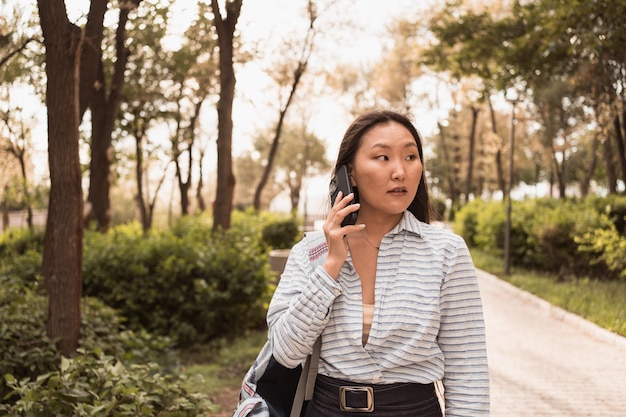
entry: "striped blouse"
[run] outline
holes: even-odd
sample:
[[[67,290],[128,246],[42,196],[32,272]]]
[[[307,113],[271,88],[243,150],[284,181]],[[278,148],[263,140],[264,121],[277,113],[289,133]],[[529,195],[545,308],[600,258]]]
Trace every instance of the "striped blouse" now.
[[[428,383],[442,380],[445,391],[446,417],[489,415],[489,385],[483,312],[475,270],[467,247],[462,238],[442,228],[420,222],[407,210],[399,223],[382,238],[378,258],[375,288],[375,313],[366,346],[362,345],[363,312],[360,281],[349,254],[336,282],[320,265],[327,250],[323,232],[311,232],[293,247],[268,311],[269,336],[275,358],[285,366],[296,367],[309,354],[316,339],[322,334],[322,348],[318,373],[361,383],[382,384],[398,382]],[[312,262],[317,256],[321,262]]]

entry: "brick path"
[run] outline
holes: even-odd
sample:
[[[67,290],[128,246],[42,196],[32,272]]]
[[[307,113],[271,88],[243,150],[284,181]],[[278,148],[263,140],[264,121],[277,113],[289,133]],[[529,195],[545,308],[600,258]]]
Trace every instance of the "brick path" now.
[[[604,330],[584,320],[516,288],[492,275],[479,270],[479,280],[485,311],[488,355],[491,385],[491,417],[543,417],[548,416],[571,417],[587,416],[610,417],[626,417],[626,339]]]

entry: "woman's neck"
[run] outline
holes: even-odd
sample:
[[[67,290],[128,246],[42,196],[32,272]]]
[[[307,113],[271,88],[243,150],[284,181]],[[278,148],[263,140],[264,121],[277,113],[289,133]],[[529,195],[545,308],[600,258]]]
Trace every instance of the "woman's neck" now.
[[[374,216],[359,212],[357,223],[362,223],[366,225],[364,231],[368,236],[379,240],[386,234],[394,228],[402,218],[403,214],[386,216],[374,215]]]

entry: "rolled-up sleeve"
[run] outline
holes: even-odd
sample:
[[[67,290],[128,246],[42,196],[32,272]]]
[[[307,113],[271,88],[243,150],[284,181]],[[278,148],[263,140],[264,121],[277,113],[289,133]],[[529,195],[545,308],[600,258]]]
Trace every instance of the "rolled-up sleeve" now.
[[[451,249],[446,256],[447,267],[442,286],[440,305],[441,319],[438,341],[445,358],[444,383],[445,395],[446,417],[472,417],[489,415],[489,380],[486,348],[485,329],[481,298],[475,269],[468,249],[464,241],[459,238],[456,248]]]
[[[311,352],[314,344],[328,322],[331,309],[336,298],[341,292],[341,286],[318,265],[314,270],[309,257],[309,247],[306,235],[303,240],[296,244],[291,251],[286,266],[269,307],[267,318],[270,342],[272,343],[272,352],[277,361],[286,367],[293,368],[302,363]]]

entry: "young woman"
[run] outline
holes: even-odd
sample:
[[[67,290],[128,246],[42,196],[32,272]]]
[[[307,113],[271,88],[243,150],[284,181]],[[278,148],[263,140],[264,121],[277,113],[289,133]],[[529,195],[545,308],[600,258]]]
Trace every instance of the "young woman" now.
[[[467,416],[475,417],[489,415],[489,385],[482,306],[474,267],[467,247],[462,238],[430,223],[430,208],[420,135],[407,117],[391,111],[372,111],[359,116],[348,128],[340,147],[334,172],[346,164],[355,194],[337,196],[321,231],[308,234],[293,248],[268,312],[269,336],[274,357],[285,366],[294,367],[303,362],[318,337],[322,338],[321,354],[314,395],[306,411],[306,417],[328,417],[361,414],[389,417],[422,417],[441,416],[444,407],[446,417]],[[437,381],[443,381],[445,403],[440,406],[435,389]],[[357,222],[353,225],[341,226],[345,217],[357,211]],[[327,257],[321,266],[311,267],[311,258],[319,255]],[[350,204],[357,194],[359,203]]]

